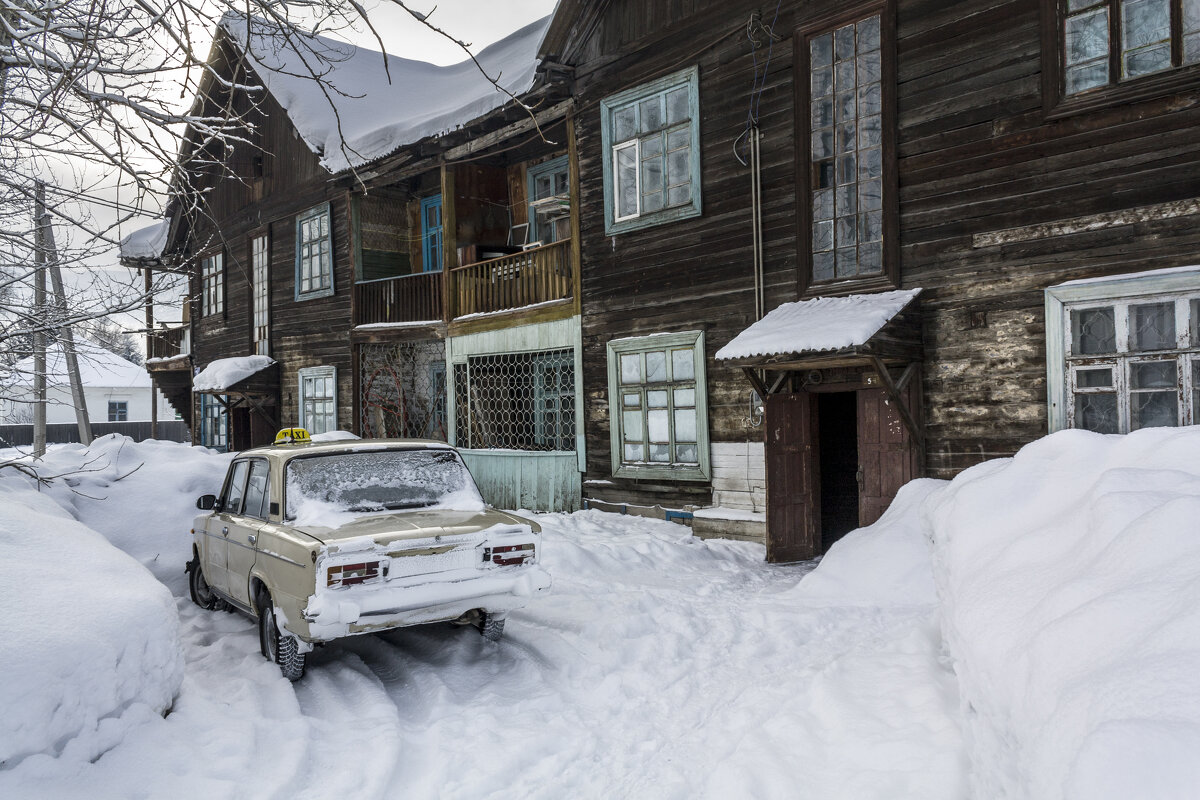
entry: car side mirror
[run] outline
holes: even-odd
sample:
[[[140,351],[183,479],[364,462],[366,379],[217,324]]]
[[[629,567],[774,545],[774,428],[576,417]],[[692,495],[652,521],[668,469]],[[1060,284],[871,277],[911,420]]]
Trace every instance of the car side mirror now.
[[[196,503],[196,507],[201,510],[213,510],[217,505],[217,497],[213,494],[205,494],[197,499]]]

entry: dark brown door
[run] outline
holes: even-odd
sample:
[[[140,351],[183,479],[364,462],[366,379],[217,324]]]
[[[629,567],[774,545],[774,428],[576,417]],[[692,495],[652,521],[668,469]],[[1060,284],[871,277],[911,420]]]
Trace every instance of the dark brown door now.
[[[818,482],[815,474],[816,450],[814,435],[816,431],[815,404],[807,392],[769,396],[766,403],[766,454],[768,507],[767,514],[767,560],[771,562],[795,561],[816,557],[819,539],[819,516],[814,508]]]
[[[884,389],[860,389],[858,393],[858,442],[860,473],[859,510],[859,526],[874,524],[887,509],[901,485],[918,476],[917,460],[911,437],[894,403]],[[914,418],[920,419],[918,382],[914,381],[906,388],[905,400]]]

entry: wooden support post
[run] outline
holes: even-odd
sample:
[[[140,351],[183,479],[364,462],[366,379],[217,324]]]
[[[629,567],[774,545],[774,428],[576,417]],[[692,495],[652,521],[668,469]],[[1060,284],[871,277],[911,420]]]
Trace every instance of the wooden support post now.
[[[749,367],[743,367],[743,372],[755,390],[764,401],[771,392],[767,388],[765,384],[760,378],[755,370]]]
[[[870,356],[872,365],[879,376],[889,396],[896,405],[902,420],[909,431],[916,445],[923,454],[924,448],[924,437],[923,432],[916,423],[896,384],[893,380],[886,366],[878,356]]]

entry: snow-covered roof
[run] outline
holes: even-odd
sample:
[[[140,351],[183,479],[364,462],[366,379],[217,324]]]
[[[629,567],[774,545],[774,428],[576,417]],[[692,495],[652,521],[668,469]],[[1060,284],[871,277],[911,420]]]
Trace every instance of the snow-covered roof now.
[[[253,355],[249,356],[225,358],[212,361],[193,378],[193,390],[197,392],[219,392],[224,391],[241,381],[276,363],[273,359],[264,355]]]
[[[726,360],[797,353],[829,351],[863,345],[918,295],[921,288],[839,297],[821,297],[781,305],[750,326],[717,352],[715,358]]]
[[[221,27],[246,51],[267,89],[286,111],[297,132],[329,171],[336,173],[391,154],[404,145],[456,129],[511,100],[489,82],[470,59],[445,67],[389,54],[382,53],[320,36],[291,34],[288,42],[271,23],[230,12],[221,20]],[[516,96],[530,90],[534,82],[538,48],[551,17],[546,17],[522,28],[479,52],[476,56],[483,70]],[[320,82],[309,76],[315,71],[321,75]],[[327,95],[321,86],[332,87]]]
[[[86,340],[77,340],[75,345],[82,386],[97,388],[149,388],[152,381],[144,368]],[[47,385],[52,386],[67,386],[69,381],[64,353],[58,343],[47,347]],[[16,363],[10,375],[0,375],[0,379],[11,385],[32,386],[34,371],[34,358],[30,356]]]
[[[121,259],[156,259],[160,258],[167,243],[170,226],[169,220],[162,220],[154,224],[137,230],[121,239],[119,255]]]

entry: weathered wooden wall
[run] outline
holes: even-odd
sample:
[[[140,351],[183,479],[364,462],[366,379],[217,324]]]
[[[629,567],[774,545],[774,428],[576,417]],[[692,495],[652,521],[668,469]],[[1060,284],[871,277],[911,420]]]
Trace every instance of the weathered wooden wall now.
[[[588,496],[648,504],[710,503],[710,482],[630,481],[611,477],[606,344],[610,339],[662,332],[705,330],[710,435],[713,442],[762,441],[761,429],[747,423],[750,387],[741,372],[716,365],[714,352],[754,321],[750,173],[734,156],[734,146],[745,125],[755,85],[755,60],[745,33],[747,20],[761,4],[742,2],[658,2],[612,4],[578,63],[576,128],[582,181],[581,201],[583,330],[588,479],[612,481],[611,486],[585,485]],[[703,216],[610,237],[605,236],[599,103],[605,96],[694,65],[699,67],[699,86]],[[759,103],[763,136],[763,213],[767,306],[795,298],[795,209],[791,43],[789,39],[774,43],[764,82],[761,75],[766,56],[765,41],[757,53],[762,94]],[[790,31],[790,11],[782,9],[777,30]]]
[[[1007,455],[1046,432],[1045,339],[1042,289],[1066,280],[1200,262],[1200,220],[1195,213],[1155,219],[1154,206],[1200,196],[1200,91],[1196,89],[1058,118],[1048,117],[1042,96],[1040,2],[1036,0],[899,0],[896,5],[900,284],[923,289],[926,473],[944,478],[986,458]],[[576,125],[582,178],[583,326],[589,474],[588,495],[649,503],[708,502],[708,484],[622,482],[611,478],[605,343],[611,338],[703,328],[708,349],[709,422],[712,442],[755,441],[762,434],[745,423],[748,387],[743,377],[712,362],[712,354],[753,321],[749,173],[732,156],[750,101],[754,70],[745,24],[757,4],[668,0],[635,3],[613,0],[572,60],[576,67]],[[695,64],[700,74],[703,215],[617,236],[604,236],[599,101],[608,95]],[[796,217],[794,79],[791,38],[774,43],[761,97],[766,309],[798,297]],[[1150,219],[1016,242],[999,242],[994,232],[1045,222],[1150,207]],[[832,0],[783,3],[774,30],[783,34],[846,5]],[[761,70],[766,47],[756,53]]]
[[[263,144],[262,179],[247,175],[245,181],[219,180],[208,197],[204,214],[193,220],[190,241],[193,256],[221,249],[225,259],[225,308],[222,314],[202,316],[200,302],[201,282],[198,265],[191,278],[194,364],[202,368],[214,359],[252,354],[251,238],[266,233],[270,239],[270,355],[280,362],[281,423],[286,425],[298,422],[298,370],[303,367],[332,365],[337,368],[339,427],[348,428],[354,418],[350,340],[350,302],[353,280],[349,213],[346,192],[330,183],[329,176],[306,145],[296,136],[285,112],[269,95],[261,101],[263,114],[256,135]],[[295,298],[295,215],[328,201],[331,209],[335,295],[297,302]]]

